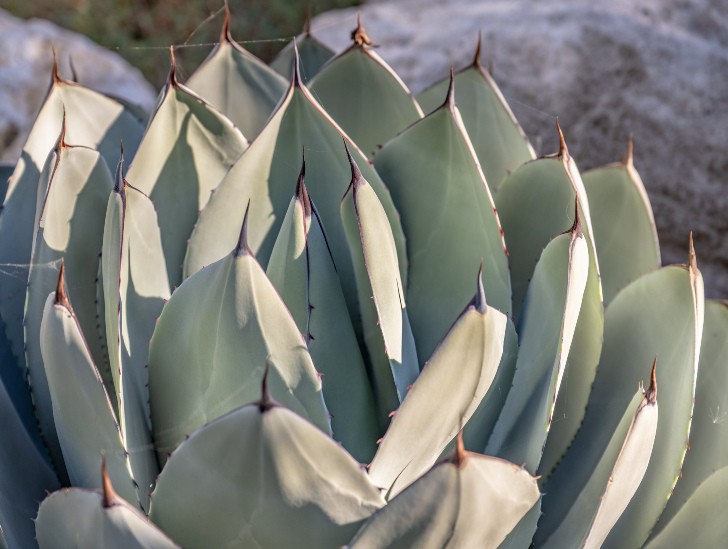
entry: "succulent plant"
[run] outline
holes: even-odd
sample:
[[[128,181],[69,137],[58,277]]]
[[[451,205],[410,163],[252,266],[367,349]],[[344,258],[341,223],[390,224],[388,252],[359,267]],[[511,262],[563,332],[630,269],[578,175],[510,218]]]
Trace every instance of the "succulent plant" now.
[[[347,51],[334,56],[307,31],[268,67],[233,41],[228,12],[220,43],[185,85],[178,81],[173,52],[171,73],[147,124],[129,107],[61,78],[55,69],[48,97],[11,177],[0,216],[0,407],[6,439],[0,447],[0,547],[395,547],[646,547],[719,546],[728,534],[728,523],[713,511],[728,485],[726,343],[728,308],[705,298],[691,235],[687,264],[661,267],[656,229],[645,189],[634,166],[631,140],[626,161],[580,174],[558,127],[558,153],[538,158],[477,53],[471,65],[414,97],[390,67],[375,53],[360,21]]]

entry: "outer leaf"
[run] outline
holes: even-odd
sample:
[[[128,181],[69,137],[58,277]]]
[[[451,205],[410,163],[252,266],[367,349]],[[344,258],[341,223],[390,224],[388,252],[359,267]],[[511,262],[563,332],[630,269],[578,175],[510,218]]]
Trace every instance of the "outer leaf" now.
[[[445,338],[428,361],[394,417],[369,468],[369,473],[373,483],[385,489],[389,497],[395,496],[418,478],[433,465],[442,451],[474,413],[491,385],[502,356],[507,320],[505,315],[486,304],[479,271],[478,276],[478,293],[455,322]],[[443,406],[434,406],[438,401],[442,401]]]
[[[563,137],[559,130],[561,139],[560,152],[556,155],[542,158],[526,163],[504,179],[494,197],[504,232],[508,249],[513,299],[513,315],[517,325],[526,292],[537,262],[543,249],[553,237],[568,228],[572,220],[571,216],[574,209],[575,198],[578,197],[579,213],[585,233],[590,242],[590,249],[595,250],[589,206],[578,169],[569,155]]]
[[[609,303],[619,291],[641,275],[660,267],[661,263],[658,238],[650,202],[640,177],[633,164],[631,142],[627,158],[624,163],[615,164],[592,170],[584,174],[583,182],[589,200],[594,228],[594,238],[598,255],[602,269],[602,281],[605,304]]]
[[[101,488],[100,468],[102,455],[106,455],[110,474],[125,500],[135,505],[140,501],[129,466],[128,454],[121,437],[118,423],[107,392],[87,347],[78,323],[63,288],[63,276],[58,281],[59,289],[47,296],[41,328],[41,347],[48,374],[48,382],[52,399],[54,419],[71,485],[82,488]]]
[[[354,42],[352,46],[327,63],[311,82],[310,87],[312,93],[351,138],[371,157],[378,147],[422,117],[422,112],[406,86],[391,68],[369,46],[364,29],[360,24],[352,34]]]
[[[0,314],[4,322],[13,352],[20,362],[24,364],[24,340],[22,323],[28,274],[26,265],[30,263],[32,245],[35,231],[34,224],[39,177],[48,156],[55,144],[64,124],[63,115],[65,111],[65,142],[75,145],[83,145],[98,149],[108,163],[118,155],[119,142],[123,141],[132,155],[135,151],[143,131],[143,124],[127,109],[118,102],[71,82],[62,81],[56,73],[48,95],[38,115],[10,181],[10,185],[0,215],[0,264],[6,265],[0,276]]]
[[[309,152],[307,158],[308,188],[326,227],[333,258],[337,267],[350,311],[358,311],[353,267],[339,216],[340,200],[350,180],[350,167],[341,145],[343,134],[301,83],[296,73],[286,96],[264,129],[219,185],[206,208],[201,212],[199,222],[192,235],[185,263],[186,276],[227,255],[235,246],[243,216],[243,207],[250,201],[251,248],[263,266],[267,265],[270,254],[295,188],[302,148]],[[405,246],[399,218],[386,188],[362,154],[349,142],[353,155],[362,168],[364,176],[375,191],[385,210],[395,240],[403,282],[406,278]]]
[[[36,523],[37,537],[41,549],[70,549],[80,547],[102,547],[110,549],[127,549],[132,547],[142,549],[174,549],[179,547],[136,509],[121,499],[113,491],[109,496],[109,480],[105,477],[105,493],[79,489],[66,489],[53,493],[42,502]]]
[[[325,432],[330,432],[330,420],[321,394],[321,384],[303,339],[287,309],[248,247],[246,235],[247,223],[244,223],[239,244],[233,253],[190,277],[174,293],[162,312],[150,345],[149,370],[149,387],[156,448],[160,454],[171,452],[194,430],[237,407],[253,400],[259,393],[260,381],[266,364],[271,365],[271,386],[274,397],[280,402],[311,421]]]
[[[210,194],[233,164],[247,147],[247,142],[238,129],[222,114],[190,90],[176,81],[174,61],[160,101],[128,173],[131,183],[150,197],[157,210],[170,287],[178,285],[182,279],[182,265],[188,241],[200,211],[208,202]]]
[[[45,192],[39,196],[38,216],[29,275],[24,323],[26,354],[26,360],[34,403],[41,431],[49,447],[54,464],[59,470],[63,469],[63,458],[57,438],[47,372],[41,352],[41,323],[48,294],[54,290],[57,284],[60,261],[64,261],[69,295],[93,364],[98,365],[108,391],[113,391],[105,347],[105,338],[98,332],[96,284],[103,233],[104,208],[113,184],[106,162],[96,151],[84,147],[66,146],[62,137],[58,147],[50,156],[46,172],[48,177]]]
[[[657,428],[658,416],[657,405],[652,386],[646,395],[640,390],[634,395],[611,436],[607,446],[601,455],[588,480],[570,508],[560,509],[562,520],[555,532],[546,539],[539,530],[535,541],[540,546],[555,548],[566,547],[599,547],[625,508],[639,486],[649,462]]]
[[[31,438],[16,411],[3,383],[0,383],[0,416],[2,420],[2,430],[3,440],[0,446],[0,528],[8,547],[35,547],[33,520],[37,513],[39,503],[47,492],[59,488],[59,483],[45,456]]]
[[[725,389],[728,385],[728,370],[725,365],[728,358],[728,308],[725,303],[707,300],[695,399],[695,405],[690,432],[690,443],[680,475],[681,477],[658,522],[652,536],[656,545],[669,542],[674,547],[680,537],[675,537],[683,524],[701,524],[700,530],[689,528],[698,535],[709,537],[709,532],[726,531],[726,521],[719,519],[720,515],[712,511],[699,523],[686,522],[690,516],[694,516],[700,504],[693,503],[693,498],[706,498],[694,500],[710,502],[712,497],[706,494],[715,491],[713,487],[703,487],[710,482],[725,483],[716,472],[728,466],[728,393]],[[696,496],[701,489],[706,495]],[[702,543],[696,546],[711,546]]]
[[[242,132],[246,136],[252,139],[258,135],[286,90],[286,80],[234,41],[230,33],[230,14],[226,7],[226,15],[219,42],[202,65],[192,74],[187,82],[187,86],[223,112]]]
[[[332,50],[314,37],[307,25],[302,35],[297,36],[293,41],[286,45],[277,55],[270,65],[270,67],[286,78],[290,77],[293,70],[296,54],[295,49],[297,49],[300,61],[300,69],[302,82],[305,84],[316,75],[319,70],[328,60],[332,58],[335,54]]]
[[[287,409],[272,405],[265,397],[260,403],[242,407],[210,423],[195,433],[176,450],[160,475],[153,499],[151,518],[176,541],[189,549],[215,547],[337,547],[346,542],[369,515],[385,503],[358,464],[332,440],[309,423]]]
[[[486,448],[486,453],[497,455],[518,463],[524,463],[527,470],[535,472],[539,464],[553,417],[554,410],[572,343],[587,281],[589,266],[588,244],[577,219],[572,230],[555,238],[545,249],[536,267],[527,296],[522,320],[521,341],[512,388]]]
[[[368,350],[375,399],[378,407],[381,427],[385,427],[390,412],[396,409],[419,373],[417,354],[407,311],[395,243],[385,211],[374,190],[363,177],[353,159],[350,155],[352,182],[341,203],[341,218],[355,271],[363,329],[364,341]]]
[[[369,464],[376,450],[375,442],[380,436],[376,416],[376,410],[365,364],[358,345],[321,221],[304,185],[302,169],[296,194],[290,205],[274,247],[266,273],[291,312],[299,330],[306,335],[308,349],[317,368],[323,375],[323,391],[327,407],[331,411],[333,436],[360,462]]]
[[[390,189],[396,206],[402,217],[402,224],[407,240],[409,264],[409,282],[406,293],[419,355],[424,358],[430,355],[447,330],[451,319],[456,317],[462,306],[471,297],[472,285],[470,275],[482,260],[486,295],[490,305],[508,314],[511,310],[510,285],[507,259],[499,222],[494,205],[453,98],[451,89],[448,101],[438,110],[405,131],[386,145],[376,156],[375,165]]]
[[[473,64],[455,74],[455,100],[463,116],[465,127],[471,140],[491,192],[495,193],[504,177],[514,171],[522,164],[535,158],[535,153],[523,131],[490,73],[484,70],[480,61],[481,44],[479,39]],[[428,88],[417,96],[417,100],[427,114],[440,106],[448,88],[450,78],[446,78]]]
[[[724,505],[725,495],[728,490],[728,467],[724,467],[714,472],[701,483],[660,532],[645,545],[646,549],[658,549],[689,547],[719,547],[723,544],[728,536],[728,523],[720,511]]]
[[[150,200],[141,192],[127,184],[122,175],[123,157],[117,170],[115,188],[108,201],[104,234],[102,262],[104,299],[106,304],[105,326],[123,440],[131,454],[131,468],[139,484],[142,507],[148,509],[148,497],[159,470],[153,446],[150,421],[147,364],[150,339],[154,330],[156,320],[170,295],[160,233],[154,208]]]
[[[631,547],[643,544],[674,485],[686,449],[702,323],[702,280],[696,267],[669,266],[644,276],[623,290],[608,307],[605,317],[605,339],[599,366],[583,424],[568,452],[545,487],[544,512],[540,525],[544,535],[548,535],[560,519],[565,508],[571,507],[593,472],[633,395],[635,381],[643,377],[633,369],[659,357],[660,393],[660,420],[651,461],[640,488],[606,541],[606,547]]]
[[[601,352],[604,332],[604,309],[600,293],[599,276],[593,249],[590,249],[588,277],[571,347],[563,376],[563,382],[556,401],[551,424],[538,471],[542,485],[562,458],[573,440],[583,420]]]
[[[496,458],[467,453],[460,459],[441,462],[391,501],[365,524],[351,543],[352,549],[375,548],[425,548],[496,547],[540,497],[536,481],[524,470],[515,465]]]

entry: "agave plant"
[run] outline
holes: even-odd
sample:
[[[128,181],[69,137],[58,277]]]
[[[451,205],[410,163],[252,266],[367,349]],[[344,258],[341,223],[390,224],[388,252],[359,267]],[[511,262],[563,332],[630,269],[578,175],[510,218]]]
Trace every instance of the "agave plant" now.
[[[471,64],[415,97],[375,51],[360,22],[346,51],[334,56],[306,30],[269,68],[233,41],[228,11],[219,44],[184,85],[178,81],[175,62],[148,123],[129,107],[54,75],[49,94],[12,175],[0,218],[0,354],[0,404],[6,440],[0,447],[0,547],[529,547],[650,547],[719,546],[728,534],[726,521],[705,510],[719,505],[728,480],[725,421],[728,308],[706,299],[691,237],[687,264],[661,267],[657,234],[644,186],[633,164],[631,141],[625,161],[580,174],[557,124],[558,153],[538,158],[477,52]]]

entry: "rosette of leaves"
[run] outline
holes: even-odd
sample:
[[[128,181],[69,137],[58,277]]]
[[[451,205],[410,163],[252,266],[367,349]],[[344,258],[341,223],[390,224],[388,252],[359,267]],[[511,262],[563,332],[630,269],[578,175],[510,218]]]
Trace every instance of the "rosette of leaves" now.
[[[727,534],[725,521],[705,517],[718,504],[726,482],[725,363],[726,306],[706,300],[691,238],[687,264],[662,267],[651,209],[630,148],[626,161],[580,174],[559,128],[557,154],[537,158],[480,57],[415,98],[381,57],[359,21],[349,48],[336,56],[320,48],[308,31],[269,68],[233,41],[227,18],[220,43],[185,85],[178,81],[175,63],[145,130],[127,107],[57,77],[11,180],[0,216],[0,256],[14,268],[0,271],[0,410],[8,439],[0,448],[0,546],[13,547],[340,547],[626,547],[717,546]]]

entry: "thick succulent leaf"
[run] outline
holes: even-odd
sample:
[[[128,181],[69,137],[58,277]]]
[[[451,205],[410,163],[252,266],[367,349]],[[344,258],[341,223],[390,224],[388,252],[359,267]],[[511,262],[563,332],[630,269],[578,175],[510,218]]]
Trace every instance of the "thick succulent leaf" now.
[[[189,238],[200,211],[208,201],[212,191],[247,147],[247,141],[236,127],[222,114],[190,90],[176,82],[174,65],[159,103],[128,172],[129,182],[150,197],[157,210],[170,287],[178,285],[182,279],[182,266]]]
[[[275,240],[295,189],[302,150],[307,153],[307,187],[326,228],[332,253],[350,310],[357,319],[357,293],[352,262],[339,215],[340,201],[350,180],[350,168],[342,143],[342,132],[294,75],[294,80],[285,98],[264,129],[223,180],[202,212],[191,238],[185,262],[185,277],[230,253],[236,244],[245,206],[250,201],[249,223],[251,248],[262,265],[266,266]],[[353,156],[384,207],[396,244],[402,278],[406,282],[406,259],[404,239],[398,215],[383,183],[358,149],[349,142]]]
[[[144,128],[142,123],[123,105],[98,93],[73,83],[54,78],[50,91],[38,115],[10,181],[10,185],[0,215],[0,264],[4,265],[0,277],[0,310],[14,354],[24,364],[24,337],[22,323],[32,245],[35,234],[36,205],[39,177],[63,127],[65,114],[65,142],[75,145],[82,145],[97,149],[108,163],[118,156],[119,143],[123,141],[131,155],[135,152]],[[46,192],[40,189],[41,197]]]
[[[330,59],[336,54],[333,51],[314,37],[307,28],[303,34],[297,37],[280,51],[269,66],[287,79],[292,73],[296,55],[296,48],[300,61],[300,66],[301,80],[305,84],[318,73],[319,69]]]
[[[118,424],[107,392],[90,354],[78,322],[64,292],[59,290],[47,296],[40,333],[43,357],[46,367],[56,429],[71,485],[82,488],[102,488],[100,472],[102,457],[105,453],[110,476],[124,499],[134,505],[138,505],[139,497],[130,471],[127,451],[123,444]],[[59,284],[64,284],[61,277]]]
[[[133,474],[139,484],[142,507],[147,510],[149,494],[159,470],[153,445],[150,421],[147,364],[150,339],[154,330],[156,320],[170,295],[160,233],[154,208],[150,200],[138,190],[127,185],[122,176],[123,165],[120,162],[114,191],[108,200],[104,233],[102,268],[106,336],[114,380],[115,395],[118,406],[122,438],[129,452]]]
[[[479,54],[480,44],[478,44],[478,51],[472,65],[455,74],[455,100],[462,114],[465,127],[471,140],[491,192],[495,193],[502,179],[524,163],[535,158],[535,153],[493,78],[480,64]],[[445,78],[420,93],[416,99],[426,114],[441,106],[449,85],[449,78]]]
[[[502,356],[495,375],[487,393],[463,429],[463,439],[465,448],[479,453],[483,452],[510,390],[515,372],[518,350],[518,337],[513,322],[507,317]]]
[[[402,217],[402,224],[407,242],[409,273],[406,295],[419,355],[423,360],[430,355],[472,293],[472,274],[483,261],[483,280],[488,304],[509,315],[511,308],[511,295],[508,262],[498,219],[490,193],[477,162],[457,108],[450,102],[389,142],[375,157],[375,166],[390,189],[395,204]]]
[[[406,86],[388,65],[368,46],[355,44],[327,63],[310,83],[311,92],[326,110],[370,158],[378,147],[422,117],[422,112]]]
[[[315,208],[308,195],[301,175],[296,195],[290,205],[274,247],[266,273],[288,307],[301,333],[305,334],[310,355],[317,368],[324,376],[322,382],[324,398],[331,414],[333,435],[360,463],[369,463],[375,453],[379,431],[372,391],[364,362],[349,315],[323,227]]]
[[[523,469],[511,463],[495,458],[466,453],[459,464],[456,459],[441,462],[402,492],[368,520],[350,544],[351,549],[404,548],[416,547],[423,548],[496,547],[516,525],[540,497],[536,481]]]
[[[605,305],[609,303],[620,290],[643,274],[659,268],[661,264],[660,253],[657,233],[650,203],[642,181],[632,164],[631,149],[626,162],[603,167],[586,172],[582,178],[591,209],[595,244],[600,262]]]
[[[47,497],[41,505],[36,522],[37,540],[41,549],[68,549],[93,547],[109,549],[175,549],[179,547],[136,509],[122,500],[116,499],[107,508],[104,503],[104,497],[100,492],[73,488],[58,491]]]
[[[42,434],[47,443],[55,466],[62,469],[63,459],[55,432],[54,417],[46,370],[41,352],[41,323],[47,298],[57,285],[59,262],[63,259],[69,297],[74,305],[74,311],[93,362],[102,373],[108,391],[113,391],[104,341],[98,332],[96,284],[102,243],[105,204],[113,186],[111,175],[105,162],[98,152],[85,147],[67,146],[62,143],[49,157],[46,191],[39,198],[38,216],[28,282],[24,323],[26,359],[33,398]]]
[[[671,519],[659,533],[645,545],[645,549],[677,549],[685,547],[722,547],[728,537],[728,524],[722,512],[725,504],[725,495],[728,490],[728,467],[722,467],[714,472],[703,481],[679,508]]]
[[[43,452],[31,438],[16,411],[4,384],[0,382],[0,416],[2,420],[2,433],[3,439],[0,445],[0,529],[8,547],[31,548],[36,545],[33,521],[37,514],[39,503],[49,491],[59,488],[59,483]]]
[[[149,368],[149,388],[156,449],[162,455],[172,451],[194,430],[237,407],[254,400],[259,393],[260,382],[266,365],[271,367],[271,391],[276,400],[308,419],[325,432],[330,432],[330,419],[321,393],[321,383],[302,336],[284,303],[247,246],[244,223],[240,244],[233,253],[193,275],[178,288],[163,309],[150,345]]]
[[[573,220],[575,197],[578,197],[579,213],[585,233],[590,241],[590,248],[595,249],[593,241],[589,206],[579,173],[574,162],[570,157],[562,138],[560,153],[554,156],[545,157],[526,163],[504,179],[494,197],[499,216],[505,235],[506,245],[508,249],[513,300],[513,314],[517,327],[527,289],[542,250],[554,236],[567,229]]]
[[[707,300],[695,399],[695,405],[690,432],[690,443],[678,482],[652,534],[657,547],[668,540],[676,540],[669,532],[675,533],[680,527],[672,525],[690,524],[685,517],[694,516],[692,499],[710,478],[715,472],[728,467],[728,371],[726,364],[728,357],[728,308],[725,303]],[[712,527],[715,531],[721,528],[725,533],[726,521],[718,519],[719,515],[711,510],[699,524],[705,525],[712,520],[716,524]],[[707,547],[711,545],[696,542],[696,546]],[[710,492],[714,488],[704,488]]]
[[[357,166],[351,158],[352,183],[341,202],[341,218],[354,267],[363,331],[363,338],[368,350],[375,401],[378,407],[380,426],[385,427],[390,413],[396,409],[405,397],[409,387],[419,375],[419,366],[416,349],[404,296],[404,288],[400,274],[397,251],[386,213],[373,188],[363,177]]]
[[[229,30],[230,15],[227,11],[219,43],[199,68],[191,76],[185,84],[191,89],[220,110],[250,139],[255,138],[263,127],[286,90],[286,80],[259,59],[250,53],[233,40]]]
[[[658,408],[652,394],[638,390],[627,406],[589,478],[570,507],[560,509],[561,521],[555,531],[547,537],[542,529],[536,532],[536,545],[552,548],[571,547],[599,547],[625,508],[640,484],[651,456],[658,423]]]
[[[549,243],[536,266],[524,307],[520,334],[521,341],[512,388],[486,448],[486,453],[499,456],[524,465],[530,472],[535,472],[539,464],[553,417],[555,402],[558,398],[580,311],[589,271],[589,255],[587,241],[577,222],[569,233],[562,234]]]
[[[395,496],[418,478],[433,465],[442,451],[474,413],[491,385],[502,357],[507,319],[503,313],[486,305],[479,278],[479,291],[454,324],[425,366],[396,413],[369,468],[369,475],[374,484],[384,489],[388,498]]]
[[[563,376],[563,382],[556,401],[552,420],[542,458],[537,472],[542,479],[541,484],[547,479],[568,448],[575,436],[583,419],[602,350],[604,327],[604,309],[600,293],[599,280],[593,249],[590,249],[588,277],[571,347]]]
[[[150,517],[179,544],[190,549],[216,547],[338,547],[347,542],[365,519],[385,503],[357,462],[320,430],[287,409],[271,404],[265,396],[261,402],[240,408],[206,425],[183,442],[170,458],[158,480]]]
[[[644,367],[658,357],[658,376],[660,380],[660,418],[652,457],[643,481],[633,499],[605,542],[605,547],[634,547],[643,544],[657,519],[676,481],[687,445],[702,324],[702,279],[695,265],[666,267],[643,276],[621,291],[606,310],[603,350],[583,423],[568,452],[545,487],[544,513],[539,526],[545,536],[549,535],[560,521],[564,510],[571,507],[593,473],[634,394],[635,383],[644,377]]]

